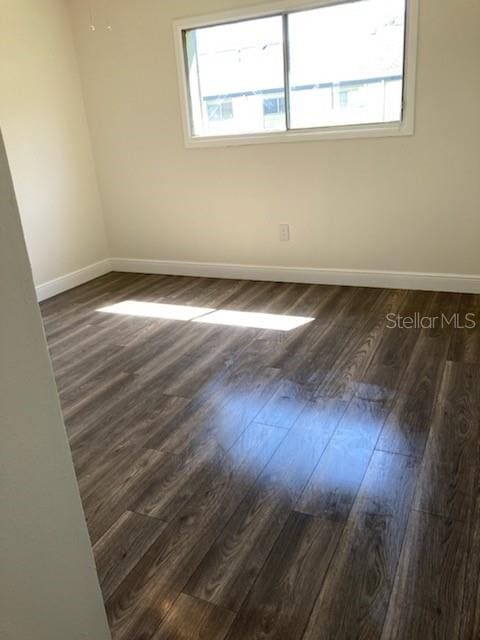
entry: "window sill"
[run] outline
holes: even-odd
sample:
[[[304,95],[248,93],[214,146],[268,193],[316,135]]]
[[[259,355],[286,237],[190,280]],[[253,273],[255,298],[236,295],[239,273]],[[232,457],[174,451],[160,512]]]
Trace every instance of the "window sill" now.
[[[348,139],[410,136],[414,134],[414,128],[413,123],[397,123],[331,127],[320,129],[307,129],[265,133],[246,134],[226,136],[207,136],[197,137],[188,135],[185,139],[185,147],[192,148],[228,147],[245,145],[318,141],[323,140],[344,140]]]

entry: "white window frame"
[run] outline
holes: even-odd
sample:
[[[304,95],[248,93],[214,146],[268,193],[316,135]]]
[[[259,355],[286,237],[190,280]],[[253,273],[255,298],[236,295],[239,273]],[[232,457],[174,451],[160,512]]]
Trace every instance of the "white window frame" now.
[[[205,27],[214,26],[258,18],[276,16],[291,12],[314,9],[339,4],[348,4],[359,0],[281,0],[272,3],[198,16],[179,19],[173,23],[182,119],[185,144],[187,148],[221,147],[267,143],[279,143],[321,140],[407,136],[414,135],[415,126],[415,101],[419,0],[406,0],[406,11],[402,121],[393,123],[365,124],[342,126],[334,126],[261,133],[205,136],[195,136],[193,131],[184,42],[184,31]]]

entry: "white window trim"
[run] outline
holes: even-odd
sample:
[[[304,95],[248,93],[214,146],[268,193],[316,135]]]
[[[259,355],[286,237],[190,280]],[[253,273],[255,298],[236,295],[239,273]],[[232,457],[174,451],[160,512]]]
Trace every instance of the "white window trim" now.
[[[408,136],[413,135],[415,130],[415,101],[419,0],[406,0],[406,24],[403,107],[402,121],[393,123],[367,124],[290,130],[280,132],[209,136],[193,136],[188,84],[183,36],[184,31],[202,27],[213,26],[236,21],[272,16],[287,12],[312,9],[361,0],[318,0],[314,2],[302,0],[279,0],[277,2],[194,17],[178,19],[173,23],[182,119],[185,144],[187,148],[223,147],[256,144],[298,142],[321,140]]]

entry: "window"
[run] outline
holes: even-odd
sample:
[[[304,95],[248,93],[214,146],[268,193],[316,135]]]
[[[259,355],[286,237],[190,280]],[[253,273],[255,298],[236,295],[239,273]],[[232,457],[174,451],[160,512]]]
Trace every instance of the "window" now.
[[[292,10],[275,10],[275,6],[232,13],[176,23],[187,146],[295,140],[328,137],[403,135],[413,133],[413,102],[415,67],[417,0],[319,0],[319,7],[304,9],[292,0]]]
[[[352,108],[364,108],[366,100],[365,97],[365,91],[366,83],[343,83],[338,86],[338,100],[339,108],[343,109]]]
[[[207,101],[207,116],[209,121],[216,121],[227,120],[233,118],[233,106],[232,101]]]
[[[264,116],[276,115],[285,113],[285,99],[282,95],[281,97],[269,98],[264,99],[263,104],[263,110]]]
[[[194,136],[230,135],[256,133],[267,130],[263,120],[263,98],[272,86],[283,93],[284,82],[283,27],[281,17],[277,16],[185,31],[185,45],[187,57],[191,121]],[[211,117],[213,104],[229,104],[231,108],[228,117]],[[275,127],[279,130],[285,130],[285,117]]]
[[[285,125],[285,98],[282,94],[277,96],[265,98],[263,100],[263,121],[264,131],[270,131],[281,130]]]

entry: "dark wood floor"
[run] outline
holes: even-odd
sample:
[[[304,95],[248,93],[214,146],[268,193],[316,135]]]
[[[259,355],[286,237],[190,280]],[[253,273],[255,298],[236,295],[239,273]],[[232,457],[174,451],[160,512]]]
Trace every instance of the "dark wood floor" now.
[[[471,640],[480,639],[480,495],[479,488],[480,370],[480,330],[446,328],[388,328],[386,313],[429,315],[480,313],[480,296],[112,273],[41,304],[44,321],[86,515],[114,640],[297,640]],[[288,332],[99,313],[98,308],[124,300],[132,300],[314,317],[314,322]]]

